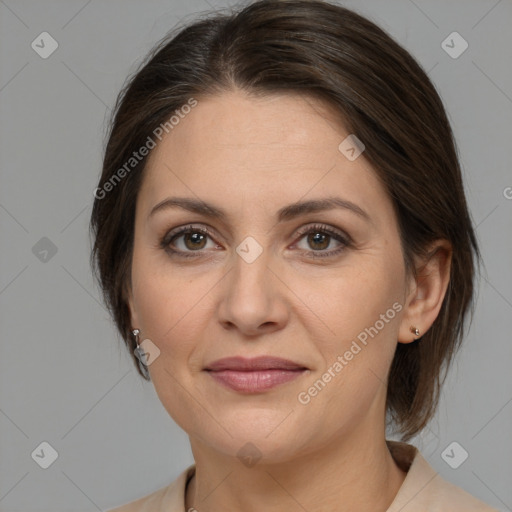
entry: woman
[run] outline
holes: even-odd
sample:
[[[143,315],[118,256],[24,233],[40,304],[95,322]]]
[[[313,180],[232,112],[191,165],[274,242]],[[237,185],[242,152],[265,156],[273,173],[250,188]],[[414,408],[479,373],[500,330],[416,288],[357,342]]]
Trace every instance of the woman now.
[[[114,510],[164,512],[236,510],[379,511],[485,511],[493,509],[441,478],[407,440],[424,428],[435,411],[443,375],[461,341],[471,300],[478,250],[467,207],[452,133],[441,101],[429,79],[412,57],[372,22],[346,9],[322,1],[258,1],[230,16],[218,15],[196,22],[158,45],[118,98],[91,221],[95,241],[93,255],[107,304],[142,376],[151,381],[168,414],[188,433],[195,462],[171,485]],[[386,424],[401,434],[404,442],[386,441]]]

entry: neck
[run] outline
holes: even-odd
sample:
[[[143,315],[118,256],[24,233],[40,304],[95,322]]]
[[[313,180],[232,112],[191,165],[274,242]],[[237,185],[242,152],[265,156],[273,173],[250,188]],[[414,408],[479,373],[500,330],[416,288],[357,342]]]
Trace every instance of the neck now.
[[[211,512],[221,510],[233,510],[277,512],[284,510],[306,510],[310,512],[337,512],[360,511],[385,512],[393,500],[404,480],[405,474],[395,463],[387,447],[383,434],[370,436],[365,432],[355,432],[350,436],[340,436],[311,453],[296,457],[291,460],[274,464],[259,462],[252,467],[246,467],[238,459],[214,452],[196,439],[190,439],[196,463],[196,472],[187,488],[186,497],[186,510],[193,509],[202,512]]]

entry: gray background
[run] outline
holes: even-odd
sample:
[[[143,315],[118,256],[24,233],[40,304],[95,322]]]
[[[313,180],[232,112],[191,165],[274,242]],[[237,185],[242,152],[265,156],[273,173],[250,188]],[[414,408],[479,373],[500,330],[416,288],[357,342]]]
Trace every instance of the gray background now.
[[[185,433],[174,424],[159,402],[151,384],[141,381],[111,324],[89,270],[88,220],[100,167],[107,115],[127,75],[158,39],[177,24],[192,20],[196,13],[229,4],[221,1],[85,1],[0,0],[0,166],[1,176],[0,203],[1,254],[0,263],[0,313],[2,350],[0,360],[0,511],[100,511],[134,499],[169,483],[193,460]],[[511,168],[512,114],[512,2],[508,0],[442,1],[444,0],[343,1],[381,25],[411,52],[429,73],[446,104],[459,145],[470,205],[487,268],[481,280],[474,323],[456,365],[447,380],[438,414],[428,430],[414,441],[440,474],[501,510],[512,510],[512,348],[510,329],[512,290],[510,267],[512,244],[512,181]],[[470,454],[458,470],[447,466],[440,453],[455,440]],[[42,59],[30,46],[41,32],[48,31],[60,46],[48,59]],[[449,56],[440,44],[453,31],[459,32],[470,46],[457,60]],[[30,455],[45,440],[58,451],[58,459],[47,469],[40,468]],[[46,236],[57,248],[56,254],[40,252],[48,241],[38,242]]]

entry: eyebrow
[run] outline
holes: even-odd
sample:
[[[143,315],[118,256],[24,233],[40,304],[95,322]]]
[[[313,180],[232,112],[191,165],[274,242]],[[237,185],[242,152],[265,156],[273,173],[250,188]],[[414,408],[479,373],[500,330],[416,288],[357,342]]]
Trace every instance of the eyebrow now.
[[[324,198],[293,203],[282,208],[278,211],[276,215],[278,222],[287,221],[305,214],[335,209],[344,209],[352,212],[367,221],[371,222],[370,216],[363,209],[353,202],[337,197],[329,197]],[[173,208],[181,208],[194,213],[219,220],[226,220],[228,216],[224,210],[207,202],[193,198],[181,197],[170,197],[154,205],[149,214],[149,218],[158,212]]]

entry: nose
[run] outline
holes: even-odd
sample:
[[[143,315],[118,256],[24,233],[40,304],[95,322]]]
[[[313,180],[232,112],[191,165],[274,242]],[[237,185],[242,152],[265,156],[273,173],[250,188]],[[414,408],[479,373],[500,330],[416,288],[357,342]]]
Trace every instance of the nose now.
[[[278,270],[270,267],[277,267],[268,249],[263,249],[262,253],[253,261],[245,259],[235,252],[233,266],[227,276],[222,280],[221,297],[218,309],[219,321],[226,330],[237,330],[243,335],[252,337],[280,330],[286,325],[289,317],[289,309],[286,298],[287,287],[278,276]]]

